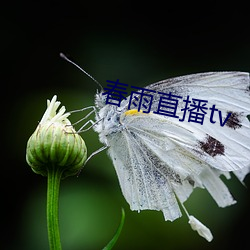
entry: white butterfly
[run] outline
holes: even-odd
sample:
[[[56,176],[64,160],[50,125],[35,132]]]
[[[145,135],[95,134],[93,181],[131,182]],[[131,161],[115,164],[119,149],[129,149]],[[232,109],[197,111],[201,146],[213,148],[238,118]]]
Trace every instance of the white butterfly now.
[[[171,93],[177,96],[197,98],[208,101],[210,107],[215,104],[216,110],[207,110],[203,125],[193,122],[188,122],[187,117],[182,123],[179,119],[153,113],[145,113],[134,110],[128,110],[129,98],[122,101],[120,107],[106,103],[106,96],[101,92],[96,94],[95,107],[84,119],[94,112],[96,113],[96,122],[89,121],[84,126],[90,122],[97,133],[104,147],[90,155],[88,159],[103,149],[107,148],[115,168],[123,194],[130,206],[131,210],[161,210],[166,220],[173,221],[181,216],[180,203],[189,218],[189,222],[192,228],[209,241],[213,238],[210,230],[193,216],[189,214],[183,204],[196,187],[206,188],[220,208],[236,203],[220,176],[223,175],[229,178],[231,173],[235,174],[241,182],[250,171],[250,123],[247,117],[250,113],[250,91],[249,74],[241,72],[208,72],[167,79],[150,85],[144,88],[160,92]],[[156,110],[160,98],[154,98],[151,109]],[[184,98],[179,100],[179,107],[185,108]],[[183,111],[178,109],[176,115],[183,118]],[[224,122],[229,113],[232,113],[226,122]],[[67,60],[75,64],[63,56]]]
[[[206,115],[203,125],[186,121],[181,122],[177,119],[162,115],[151,113],[145,113],[128,110],[128,100],[123,100],[120,107],[105,104],[106,96],[101,92],[96,95],[96,122],[93,128],[99,135],[100,140],[106,147],[115,167],[123,194],[132,210],[161,210],[166,220],[173,221],[182,215],[177,200],[183,205],[195,187],[206,188],[220,207],[224,207],[236,203],[228,189],[219,176],[224,174],[228,179],[232,171],[241,182],[250,170],[250,123],[247,117],[250,113],[250,100],[249,77],[248,73],[236,72],[213,72],[183,76],[161,81],[146,87],[146,88],[167,93],[171,92],[178,96],[189,96],[205,100],[214,105],[225,117],[230,111],[231,115],[223,127],[220,125],[221,119],[219,112],[215,113],[211,122],[209,115]],[[212,235],[208,229],[196,219],[188,214],[192,228],[208,240],[212,240]],[[151,110],[157,105],[159,99],[154,99]],[[183,108],[184,102],[179,101],[179,105]],[[180,110],[176,114],[182,117]]]

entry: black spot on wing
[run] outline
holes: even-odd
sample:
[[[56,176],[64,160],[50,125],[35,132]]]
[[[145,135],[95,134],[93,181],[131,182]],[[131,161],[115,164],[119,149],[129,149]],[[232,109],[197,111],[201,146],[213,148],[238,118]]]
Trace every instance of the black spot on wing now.
[[[239,114],[241,113],[235,112],[228,111],[228,113],[232,113],[231,114],[225,125],[229,127],[230,128],[234,129],[234,130],[239,128],[243,125],[241,125],[240,117],[243,115]]]
[[[195,183],[195,182],[192,178],[188,176],[187,178],[186,178],[190,185],[194,187]]]
[[[224,145],[219,141],[212,137],[208,135],[207,136],[205,140],[206,141],[201,141],[200,140],[199,145],[201,149],[201,150],[205,152],[211,156],[214,157],[217,155],[224,155]]]
[[[246,91],[246,92],[250,94],[250,85],[248,85]]]

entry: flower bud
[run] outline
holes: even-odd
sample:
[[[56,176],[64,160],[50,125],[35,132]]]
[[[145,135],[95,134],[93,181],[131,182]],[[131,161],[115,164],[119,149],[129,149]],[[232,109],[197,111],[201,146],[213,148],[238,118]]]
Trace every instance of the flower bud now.
[[[65,177],[77,174],[83,165],[87,157],[87,151],[85,143],[79,134],[77,134],[70,122],[67,118],[71,113],[65,113],[66,109],[63,105],[57,114],[56,112],[61,102],[56,101],[57,96],[54,96],[51,101],[47,100],[47,109],[44,114],[41,121],[34,132],[29,139],[27,144],[26,159],[27,162],[35,173],[47,176],[48,172],[51,168],[59,168],[55,170],[62,171],[62,177]]]

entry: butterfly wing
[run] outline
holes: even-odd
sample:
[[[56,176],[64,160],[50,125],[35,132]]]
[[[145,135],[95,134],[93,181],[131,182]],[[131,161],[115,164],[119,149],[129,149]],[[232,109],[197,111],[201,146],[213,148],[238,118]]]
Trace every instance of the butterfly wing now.
[[[145,144],[131,131],[127,130],[119,134],[114,134],[109,141],[110,147],[108,151],[115,167],[123,194],[130,206],[131,210],[136,210],[138,211],[147,209],[163,211],[165,218],[172,221],[181,216],[181,213],[173,190],[170,184],[170,172],[168,175],[162,176],[154,165],[157,164],[160,168],[160,161],[156,162],[157,159],[152,159],[153,154],[150,155],[149,150],[145,151]],[[163,171],[167,172],[171,169],[163,168]],[[172,178],[178,179],[177,174],[176,177],[171,177]]]
[[[145,88],[166,93],[170,92],[175,95],[183,97],[179,102],[179,108],[176,115],[183,119],[183,111],[180,110],[185,106],[185,98],[188,96],[202,100],[208,101],[208,108],[203,125],[193,122],[188,122],[188,111],[186,114],[186,119],[181,123],[178,118],[173,118],[166,116],[162,116],[174,123],[178,122],[178,125],[192,131],[196,136],[199,141],[200,148],[197,148],[204,160],[209,161],[216,168],[225,171],[231,171],[238,170],[249,167],[250,130],[250,124],[247,116],[250,112],[250,92],[249,77],[248,73],[238,72],[210,72],[179,77],[166,80],[150,85]],[[151,110],[156,110],[159,103],[159,95],[155,95],[152,105]],[[229,112],[231,115],[223,127],[221,126]],[[209,108],[214,105],[217,110],[213,114]]]
[[[166,220],[174,220],[181,215],[175,196],[182,202],[186,200],[196,186],[202,187],[208,190],[219,206],[224,207],[235,202],[227,188],[220,178],[222,171],[234,171],[241,181],[249,171],[250,139],[249,122],[246,117],[250,112],[249,82],[248,74],[236,72],[223,72],[221,73],[209,73],[180,77],[153,84],[145,88],[167,93],[171,92],[179,96],[189,95],[194,98],[206,100],[224,114],[229,111],[234,114],[233,119],[229,120],[224,127],[220,126],[219,116],[214,118],[215,123],[210,123],[210,118],[206,115],[203,125],[186,121],[180,122],[178,119],[152,113],[126,112],[121,116],[120,122],[126,128],[121,132],[112,134],[107,138],[110,145],[109,152],[117,172],[122,191],[132,210],[140,210],[147,209],[162,210]],[[159,100],[156,98],[152,104],[151,110],[155,108]],[[177,114],[181,117],[182,113],[178,110]],[[182,108],[185,102],[180,102]]]

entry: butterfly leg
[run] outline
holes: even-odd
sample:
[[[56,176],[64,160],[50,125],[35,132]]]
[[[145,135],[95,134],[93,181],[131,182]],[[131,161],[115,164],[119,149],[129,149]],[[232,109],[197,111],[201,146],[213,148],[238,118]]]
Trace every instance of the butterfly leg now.
[[[108,146],[102,146],[102,147],[90,154],[90,155],[85,162],[84,164],[85,166],[87,162],[95,155],[99,153],[108,148]]]
[[[92,109],[89,113],[79,120],[73,124],[72,125],[74,126],[80,123],[90,117],[93,113],[97,116],[97,112],[95,106],[88,106],[90,107],[86,107],[78,110],[70,111],[70,114],[78,112],[80,112],[90,109]],[[87,131],[92,128],[95,124],[99,122],[101,120],[99,120],[95,122],[93,120],[89,120],[81,126],[78,130],[77,133],[79,133]],[[91,122],[91,126],[87,127],[89,128],[83,129],[89,124],[90,124]]]
[[[91,120],[90,120],[88,121],[84,124],[78,129],[77,133],[80,133],[85,132],[89,130],[98,122],[100,121],[95,122]],[[91,125],[89,127],[85,128],[88,124],[90,124],[91,122]]]
[[[86,160],[84,164],[77,174],[78,177],[83,168],[90,159],[95,155],[108,148],[108,146],[102,146],[102,147],[90,154],[90,155]]]
[[[79,120],[75,123],[72,125],[75,125],[79,123],[88,118],[91,114],[95,113],[96,115],[96,108],[93,106],[88,106],[90,107],[86,107],[78,110],[70,111],[70,114],[78,112],[80,112],[90,109],[92,109],[88,114]]]

